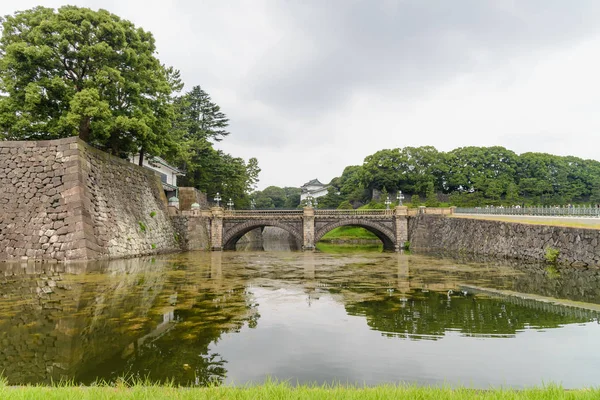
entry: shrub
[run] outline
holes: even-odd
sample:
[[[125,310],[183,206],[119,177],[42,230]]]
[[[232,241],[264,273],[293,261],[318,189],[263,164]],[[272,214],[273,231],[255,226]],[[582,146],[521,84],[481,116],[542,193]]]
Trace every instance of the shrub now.
[[[337,208],[337,209],[342,210],[348,209],[349,210],[353,209],[353,207],[349,201],[347,200],[346,200],[341,203],[340,204]]]
[[[413,207],[418,208],[421,204],[420,196],[417,194],[416,194],[412,196],[411,201],[411,207]]]
[[[560,255],[560,250],[550,246],[545,249],[545,258],[548,263],[555,264],[557,263],[559,255]]]

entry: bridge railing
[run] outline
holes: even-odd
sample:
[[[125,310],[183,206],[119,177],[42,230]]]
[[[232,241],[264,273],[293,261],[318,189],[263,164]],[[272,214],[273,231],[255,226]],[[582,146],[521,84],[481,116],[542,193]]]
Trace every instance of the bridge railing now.
[[[251,216],[255,217],[258,216],[268,216],[273,217],[280,216],[299,215],[299,216],[303,215],[303,210],[291,209],[293,210],[272,209],[274,210],[224,210],[224,216],[246,217]]]
[[[374,210],[362,209],[347,210],[333,209],[315,209],[315,215],[323,215],[358,216],[390,216],[394,215],[394,210],[390,209],[378,209]]]
[[[456,208],[454,212],[458,214],[469,214],[492,215],[511,215],[534,216],[546,216],[569,217],[596,217],[600,218],[600,208],[596,207],[578,207],[580,206],[564,207],[541,206],[539,207],[484,207],[462,208]]]
[[[223,212],[225,217],[248,217],[267,216],[271,217],[297,215],[303,215],[304,211],[295,209],[288,210],[276,209],[272,209],[270,210],[224,210]],[[315,215],[326,216],[326,215],[345,216],[390,216],[394,215],[394,210],[390,209],[388,210],[384,209],[370,210],[349,210],[327,209],[314,209]]]

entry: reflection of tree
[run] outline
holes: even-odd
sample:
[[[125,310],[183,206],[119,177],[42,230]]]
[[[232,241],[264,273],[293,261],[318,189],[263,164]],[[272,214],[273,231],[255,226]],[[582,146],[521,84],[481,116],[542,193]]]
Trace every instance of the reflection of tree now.
[[[4,347],[0,355],[0,368],[11,384],[30,383],[45,383],[63,378],[72,379],[78,383],[90,383],[98,379],[110,380],[124,375],[146,377],[158,381],[174,380],[183,384],[203,383],[209,380],[221,381],[225,374],[224,362],[218,354],[208,352],[210,344],[218,340],[223,333],[238,330],[246,323],[255,327],[259,316],[247,299],[243,280],[233,278],[223,279],[220,260],[209,255],[195,255],[194,261],[175,258],[174,262],[156,261],[148,259],[121,260],[108,263],[65,265],[37,265],[27,268],[3,266],[0,272],[0,342]]]
[[[382,296],[359,302],[347,304],[346,309],[349,314],[365,316],[369,326],[376,330],[382,331],[385,335],[415,339],[435,339],[444,335],[447,330],[457,330],[467,335],[482,336],[504,336],[513,335],[518,331],[530,326],[538,328],[555,328],[564,324],[586,322],[590,320],[584,317],[573,315],[563,315],[559,312],[546,310],[533,304],[529,306],[518,305],[501,299],[466,296],[453,296],[449,298],[445,293],[413,291],[407,299],[396,296]]]
[[[197,294],[187,293],[194,298],[186,299],[194,303],[192,307],[183,309],[176,309],[174,313],[175,322],[171,329],[157,337],[135,346],[131,354],[123,361],[120,353],[96,368],[96,376],[101,369],[112,379],[126,375],[142,378],[148,378],[154,382],[172,381],[177,384],[188,385],[204,385],[210,382],[221,383],[226,375],[225,361],[218,353],[210,352],[209,346],[218,340],[223,333],[238,331],[246,321],[251,326],[255,326],[258,316],[246,300],[246,291],[242,288],[229,288],[223,294],[204,288]]]
[[[10,278],[0,282],[0,292],[4,294],[0,299],[0,338],[6,358],[0,356],[0,370],[4,370],[9,382],[20,383],[48,382],[71,376],[77,371],[88,369],[91,363],[98,363],[116,352],[122,351],[123,345],[132,341],[138,335],[151,327],[149,311],[164,282],[164,277],[161,273],[163,266],[144,259],[134,259],[115,262],[65,265],[36,265],[25,268],[18,265],[4,265],[1,272]]]

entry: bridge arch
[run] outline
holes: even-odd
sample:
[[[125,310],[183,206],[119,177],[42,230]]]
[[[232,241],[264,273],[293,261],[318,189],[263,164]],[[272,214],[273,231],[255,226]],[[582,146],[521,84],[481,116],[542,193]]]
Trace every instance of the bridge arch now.
[[[315,234],[315,244],[321,240],[326,233],[338,227],[345,226],[355,226],[364,228],[378,237],[382,241],[384,250],[396,251],[396,240],[395,235],[391,229],[379,223],[365,219],[345,219],[330,223],[320,228]]]
[[[254,229],[269,226],[276,227],[284,230],[289,233],[296,241],[298,248],[302,248],[303,242],[303,233],[299,231],[291,225],[272,220],[252,220],[233,226],[223,234],[223,249],[228,250],[234,250],[237,241],[247,233]]]

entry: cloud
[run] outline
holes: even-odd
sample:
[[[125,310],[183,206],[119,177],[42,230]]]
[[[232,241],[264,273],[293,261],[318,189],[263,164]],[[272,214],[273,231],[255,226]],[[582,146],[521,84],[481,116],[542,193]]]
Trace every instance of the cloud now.
[[[600,3],[592,0],[569,3],[558,0],[534,0],[525,2],[513,0],[411,1],[310,0],[298,2],[264,0],[219,2],[79,0],[75,4],[95,8],[105,8],[154,33],[161,61],[180,69],[187,88],[200,84],[229,116],[232,134],[218,146],[239,157],[257,157],[262,168],[260,186],[298,186],[316,176],[324,182],[340,174],[345,166],[360,164],[365,156],[384,148],[431,145],[443,150],[470,145],[502,145],[518,152],[539,151],[598,159],[595,149],[599,147],[597,105],[600,32]],[[42,4],[54,8],[68,1],[21,0],[18,4],[0,3],[1,15]]]

